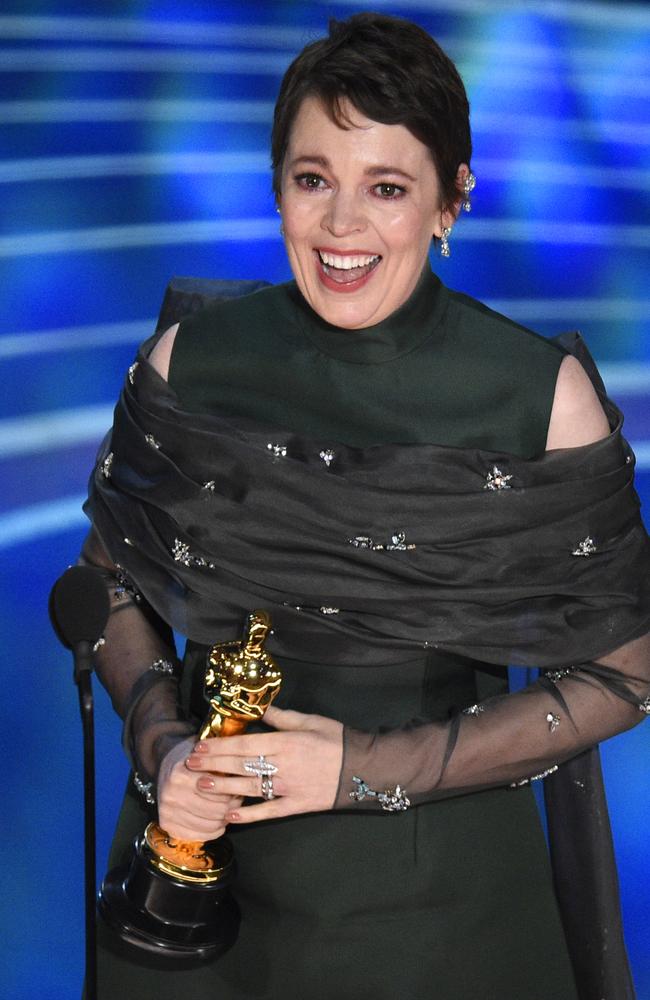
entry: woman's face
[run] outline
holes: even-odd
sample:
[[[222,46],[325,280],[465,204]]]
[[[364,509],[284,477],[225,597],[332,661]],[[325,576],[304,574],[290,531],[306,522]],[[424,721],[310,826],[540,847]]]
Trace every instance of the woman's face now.
[[[354,329],[377,324],[401,306],[412,292],[424,267],[433,235],[440,236],[444,225],[451,225],[454,217],[442,211],[437,173],[428,148],[403,125],[385,125],[366,118],[353,107],[342,107],[354,126],[344,129],[334,124],[317,97],[304,99],[293,125],[283,166],[280,204],[287,252],[299,289],[312,308],[327,321],[339,327]]]

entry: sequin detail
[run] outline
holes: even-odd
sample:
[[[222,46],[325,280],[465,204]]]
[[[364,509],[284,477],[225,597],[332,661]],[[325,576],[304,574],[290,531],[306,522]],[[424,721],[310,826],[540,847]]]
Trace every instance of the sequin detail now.
[[[485,711],[485,707],[480,704],[474,704],[462,710],[462,714],[467,715],[473,716],[477,716]]]
[[[638,707],[641,712],[647,715],[650,715],[650,696],[647,696],[639,705]]]
[[[385,547],[387,551],[396,550],[405,551],[415,549],[416,545],[412,543],[406,543],[406,539],[405,532],[399,531],[391,536],[391,543],[386,545]]]
[[[154,785],[153,781],[146,782],[136,773],[133,774],[133,779],[136,790],[144,797],[146,802],[151,805],[155,804]]]
[[[401,551],[412,550],[416,548],[415,543],[406,543],[406,536],[404,531],[397,531],[391,537],[391,541],[385,544],[381,543],[375,543],[371,536],[358,535],[353,538],[348,539],[348,543],[358,548],[371,549],[374,551]]]
[[[523,779],[510,783],[509,787],[514,788],[523,787],[530,784],[533,781],[541,780],[554,773],[558,770],[558,765],[553,765],[553,766],[539,773]]]
[[[335,615],[340,613],[340,609],[335,607],[325,606],[321,606],[319,610],[322,614],[327,615]]]
[[[216,482],[213,480],[209,480],[202,485],[202,489],[211,492],[215,492],[216,486]]]
[[[597,551],[597,548],[593,540],[589,535],[585,539],[578,543],[577,547],[572,551],[572,555],[578,557],[588,557]]]
[[[114,594],[115,600],[121,601],[129,597],[136,603],[141,603],[142,596],[122,566],[116,563],[115,585]]]
[[[319,456],[326,465],[328,468],[335,457],[334,451],[330,449],[327,449],[320,451]]]
[[[174,664],[168,660],[164,659],[157,659],[150,665],[149,669],[162,674],[171,675],[174,673]]]
[[[575,673],[577,668],[573,666],[565,668],[561,668],[554,670],[545,671],[544,676],[554,683],[558,682],[562,679]]]
[[[128,369],[128,379],[130,384],[133,385],[134,383],[134,379],[135,373],[139,365],[139,362],[134,362]]]
[[[411,804],[406,794],[406,790],[401,788],[399,784],[393,789],[388,789],[379,793],[369,787],[367,783],[361,777],[353,776],[352,780],[355,786],[348,796],[359,803],[367,798],[375,798],[384,810],[391,812],[405,811]]]
[[[348,540],[351,545],[358,548],[370,549],[374,549],[375,547],[373,540],[370,536],[363,536],[359,535]]]
[[[152,434],[145,434],[145,440],[153,449],[160,450],[160,443],[156,440]]]
[[[267,449],[272,452],[274,457],[286,457],[287,453],[287,446],[270,442],[267,445]]]
[[[104,478],[109,479],[111,475],[114,456],[114,452],[109,452],[102,462],[100,467],[100,471]]]
[[[546,716],[546,720],[549,725],[549,730],[552,734],[559,726],[561,721],[559,716],[553,713],[548,712]]]
[[[491,471],[486,474],[486,482],[483,488],[492,491],[507,489],[511,489],[509,483],[513,476],[504,474],[495,464]]]
[[[202,556],[198,556],[192,553],[189,544],[175,537],[171,552],[175,561],[181,563],[189,568],[201,568],[216,569],[215,564]]]
[[[128,537],[124,535],[123,541],[125,544],[131,547],[135,547],[135,543]]]

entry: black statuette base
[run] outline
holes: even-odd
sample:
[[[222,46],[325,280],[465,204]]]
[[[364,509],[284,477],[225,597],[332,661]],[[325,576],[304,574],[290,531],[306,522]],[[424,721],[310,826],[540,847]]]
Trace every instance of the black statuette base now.
[[[138,837],[130,864],[114,869],[107,874],[99,894],[98,907],[101,917],[122,940],[139,949],[147,951],[163,958],[213,961],[230,949],[237,939],[241,914],[229,888],[233,871],[227,872],[217,882],[196,884],[181,881],[161,873],[148,862],[143,851],[143,837]]]

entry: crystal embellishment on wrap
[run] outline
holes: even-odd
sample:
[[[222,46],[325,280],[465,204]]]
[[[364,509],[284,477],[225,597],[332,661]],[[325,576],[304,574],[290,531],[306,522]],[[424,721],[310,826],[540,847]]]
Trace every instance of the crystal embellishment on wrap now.
[[[507,489],[511,489],[509,483],[512,478],[512,475],[505,475],[495,464],[491,471],[486,474],[486,482],[483,488],[487,490],[494,491]]]
[[[101,464],[100,468],[101,474],[105,477],[103,478],[109,479],[111,475],[114,456],[113,452],[109,452]]]
[[[597,548],[593,540],[589,535],[585,539],[578,543],[577,547],[572,551],[572,555],[578,557],[588,557],[597,551]]]
[[[201,556],[197,556],[192,552],[188,543],[184,542],[180,538],[175,538],[171,550],[174,560],[184,565],[189,568],[202,568],[215,569],[215,564]]]

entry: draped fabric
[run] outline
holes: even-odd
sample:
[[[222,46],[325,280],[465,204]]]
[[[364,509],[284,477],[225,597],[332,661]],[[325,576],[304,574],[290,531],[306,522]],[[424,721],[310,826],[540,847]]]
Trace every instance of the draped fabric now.
[[[622,417],[614,405],[602,398],[612,426],[609,437],[590,446],[554,451],[530,461],[505,452],[414,444],[357,448],[298,435],[241,418],[184,412],[173,391],[147,363],[148,341],[131,370],[115,413],[115,424],[100,453],[86,508],[112,561],[125,570],[160,618],[198,643],[211,644],[237,634],[246,611],[261,606],[271,613],[275,630],[271,646],[276,656],[360,666],[395,662],[427,647],[493,663],[538,666],[550,671],[528,694],[493,699],[437,728],[415,726],[373,737],[347,729],[339,804],[349,798],[343,782],[363,762],[365,779],[389,773],[399,759],[411,763],[417,802],[506,782],[540,761],[566,760],[546,781],[554,881],[581,1000],[632,1000],[634,995],[622,936],[614,860],[597,750],[582,748],[641,719],[648,706],[645,646],[634,641],[647,633],[650,614],[647,539],[632,481],[634,458],[621,433]],[[590,369],[589,359],[579,339],[569,338],[562,343]]]
[[[607,401],[611,435],[592,445],[549,452],[531,461],[505,453],[429,445],[381,445],[361,449],[317,440],[225,416],[183,412],[172,390],[146,362],[146,344],[116,407],[114,427],[97,463],[87,508],[112,559],[124,567],[161,617],[196,642],[211,643],[237,635],[244,613],[254,607],[265,607],[274,618],[274,653],[360,665],[395,661],[397,654],[434,647],[489,662],[548,667],[594,659],[647,632],[650,615],[649,547],[633,485],[633,456],[621,433],[621,414]]]

